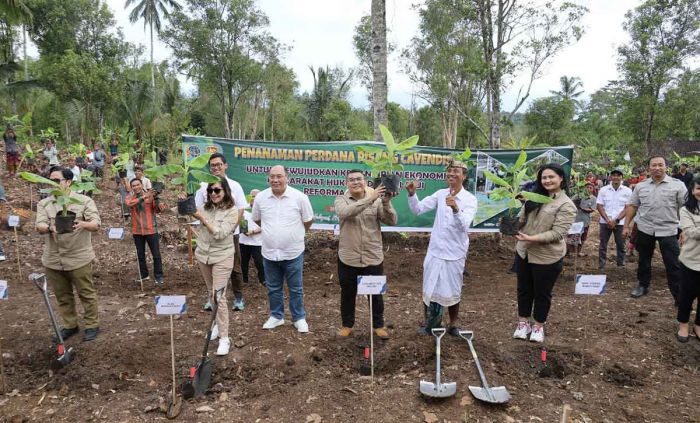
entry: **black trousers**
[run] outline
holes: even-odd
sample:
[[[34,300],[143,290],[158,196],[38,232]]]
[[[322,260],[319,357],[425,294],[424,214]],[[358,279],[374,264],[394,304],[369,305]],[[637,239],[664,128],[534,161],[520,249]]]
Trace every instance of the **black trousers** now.
[[[599,268],[603,268],[607,261],[607,249],[610,236],[613,235],[615,240],[617,255],[617,266],[624,266],[626,244],[625,246],[625,241],[622,235],[623,225],[616,225],[614,230],[609,228],[606,223],[600,223],[600,233],[599,237],[600,241],[599,246]]]
[[[338,277],[341,289],[341,312],[342,326],[352,328],[355,322],[355,310],[357,291],[357,276],[379,275],[383,275],[383,263],[375,266],[359,267],[348,266],[338,259]],[[384,313],[384,304],[382,295],[372,295],[373,327],[376,329],[384,326],[383,311]]]
[[[700,327],[700,271],[696,271],[688,268],[681,263],[681,272],[682,276],[679,294],[677,319],[679,323],[688,323],[690,318],[693,303],[697,298],[697,309],[695,319],[695,325]]]
[[[261,252],[261,246],[257,246],[242,244],[240,244],[241,260],[241,267],[243,280],[244,284],[249,282],[249,264],[251,257],[252,257],[258,273],[258,278],[260,283],[265,283],[265,278],[263,262],[263,258]]]
[[[239,240],[239,234],[234,235],[234,249],[235,247],[234,266],[231,275],[231,284],[235,299],[242,299],[243,295],[242,290],[243,279],[241,267],[241,256]]]
[[[147,235],[133,235],[134,242],[136,247],[140,273],[141,278],[149,277],[149,273],[146,260],[145,247],[147,243],[153,257],[154,275],[157,280],[163,279],[162,261],[159,246],[159,234],[155,234]]]
[[[680,263],[678,258],[680,253],[680,248],[676,235],[661,237],[652,236],[638,230],[636,248],[639,254],[639,261],[638,265],[637,276],[640,286],[649,287],[651,280],[651,262],[656,242],[658,241],[659,246],[666,271],[668,287],[675,301],[678,302],[679,292],[679,287],[681,276]]]
[[[563,269],[563,258],[552,264],[534,264],[516,254],[518,315],[523,318],[528,318],[532,315],[537,323],[542,323],[546,322],[551,305],[552,292],[554,284],[559,275]]]

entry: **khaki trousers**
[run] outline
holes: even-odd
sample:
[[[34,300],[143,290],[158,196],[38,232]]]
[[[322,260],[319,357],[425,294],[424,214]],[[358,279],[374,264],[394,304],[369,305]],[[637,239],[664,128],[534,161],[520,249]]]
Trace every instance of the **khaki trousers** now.
[[[213,290],[222,290],[217,297],[218,309],[216,319],[219,331],[219,335],[222,339],[228,337],[229,321],[229,314],[226,296],[226,289],[234,264],[234,254],[218,263],[210,264],[206,264],[198,261],[199,267],[206,284],[209,295],[211,299]]]
[[[84,266],[74,270],[66,271],[45,268],[46,276],[54,291],[59,308],[59,312],[63,321],[64,328],[69,329],[77,328],[79,324],[79,319],[76,307],[74,293],[74,287],[77,292],[84,311],[83,317],[86,329],[99,327],[97,296],[97,292],[92,279],[92,263],[89,263]]]

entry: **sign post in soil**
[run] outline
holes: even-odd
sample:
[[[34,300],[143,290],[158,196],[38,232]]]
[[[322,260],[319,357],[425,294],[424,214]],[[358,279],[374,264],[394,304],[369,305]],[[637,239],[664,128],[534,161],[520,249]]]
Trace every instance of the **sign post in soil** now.
[[[584,351],[587,344],[587,336],[588,316],[590,312],[590,298],[594,295],[602,295],[605,290],[607,276],[603,274],[604,275],[576,275],[575,295],[586,295],[586,309],[584,319],[584,348],[581,353],[581,369],[583,372],[584,360]]]
[[[358,276],[357,279],[358,286],[357,287],[357,295],[367,295],[369,306],[370,326],[369,324],[370,340],[370,355],[371,377],[371,383],[373,383],[374,373],[374,365],[373,320],[372,295],[381,295],[385,293],[387,284],[386,283],[386,276]]]
[[[20,220],[19,216],[15,215],[9,215],[8,218],[8,226],[13,228],[15,237],[16,247],[17,262],[19,275],[20,279],[22,278],[21,264],[20,259],[19,245],[17,228],[20,224]]]
[[[173,316],[184,314],[187,309],[186,295],[177,295],[173,296],[155,296],[156,315],[169,315],[170,319],[170,332],[171,354],[172,384],[172,399],[167,411],[167,417],[172,419],[178,416],[181,410],[182,404],[181,398],[177,397],[176,390],[175,358],[174,347],[174,331]]]

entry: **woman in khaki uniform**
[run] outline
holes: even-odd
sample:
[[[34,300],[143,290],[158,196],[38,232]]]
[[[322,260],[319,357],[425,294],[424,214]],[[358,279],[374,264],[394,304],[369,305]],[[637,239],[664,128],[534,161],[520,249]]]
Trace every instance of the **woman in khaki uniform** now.
[[[693,303],[697,298],[697,309],[693,331],[698,340],[700,340],[700,177],[695,177],[691,182],[685,206],[680,211],[680,224],[682,232],[681,239],[681,249],[679,259],[681,266],[680,296],[679,294],[677,318],[679,325],[677,336],[678,341],[684,343],[689,340],[689,321]]]
[[[238,224],[238,210],[235,206],[227,180],[223,178],[220,182],[210,183],[207,188],[207,198],[205,204],[192,216],[200,220],[203,230],[198,235],[195,256],[198,262],[209,293],[213,291],[220,292],[217,296],[218,308],[215,325],[210,339],[220,338],[216,355],[227,355],[230,347],[230,340],[228,334],[229,319],[225,290],[234,265],[234,257],[235,253],[233,231]]]
[[[520,213],[521,230],[516,237],[518,241],[516,245],[516,259],[518,298],[518,325],[512,337],[518,339],[528,339],[534,342],[544,342],[544,325],[550,309],[553,286],[563,268],[563,259],[566,253],[565,238],[576,216],[576,207],[567,195],[567,179],[563,168],[559,164],[551,163],[543,166],[538,170],[536,183],[533,192],[551,197],[552,201],[546,204],[526,202]],[[534,324],[529,324],[531,315],[534,319]]]

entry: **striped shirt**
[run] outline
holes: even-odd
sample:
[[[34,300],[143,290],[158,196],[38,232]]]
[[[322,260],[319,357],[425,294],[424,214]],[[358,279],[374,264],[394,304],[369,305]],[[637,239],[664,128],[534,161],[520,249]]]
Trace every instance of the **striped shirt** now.
[[[145,200],[143,197],[131,194],[126,197],[124,201],[127,206],[131,208],[132,230],[132,235],[149,235],[157,233],[157,221],[155,213],[159,212],[166,207],[163,205],[158,198]]]

